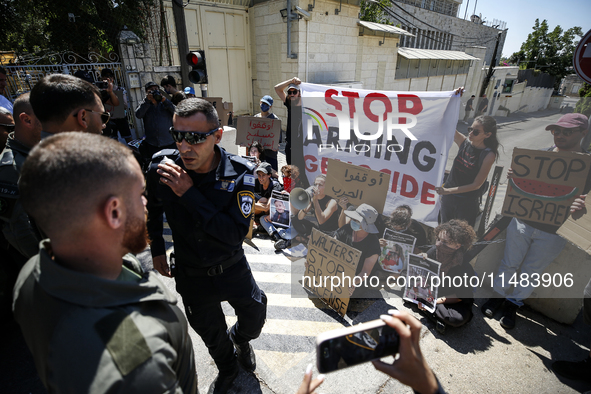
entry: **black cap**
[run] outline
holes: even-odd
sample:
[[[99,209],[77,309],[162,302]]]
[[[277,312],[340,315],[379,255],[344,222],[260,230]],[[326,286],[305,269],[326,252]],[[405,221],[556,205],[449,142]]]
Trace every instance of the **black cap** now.
[[[146,82],[145,89],[146,90],[153,86],[159,86],[159,85],[152,81],[151,81],[147,83]]]

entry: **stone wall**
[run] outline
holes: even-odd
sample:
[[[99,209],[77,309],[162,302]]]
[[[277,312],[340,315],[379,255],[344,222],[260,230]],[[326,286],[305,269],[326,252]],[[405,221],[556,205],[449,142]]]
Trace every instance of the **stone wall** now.
[[[173,75],[177,82],[177,88],[182,90],[180,71],[180,66],[162,66],[154,67],[152,60],[154,55],[152,47],[149,43],[141,42],[135,34],[129,32],[129,34],[122,37],[120,48],[122,67],[126,72],[128,90],[129,110],[135,115],[135,110],[139,105],[145,96],[145,84],[151,81],[159,84],[164,77],[168,75]],[[137,139],[144,136],[143,120],[135,118],[135,132]],[[127,44],[125,40],[131,37],[135,39],[137,43],[131,44]],[[137,85],[138,82],[140,87],[132,87]]]

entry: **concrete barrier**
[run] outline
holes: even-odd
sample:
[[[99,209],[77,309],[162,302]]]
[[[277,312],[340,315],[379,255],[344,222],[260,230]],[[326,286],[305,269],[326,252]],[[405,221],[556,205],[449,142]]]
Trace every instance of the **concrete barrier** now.
[[[572,274],[573,280],[573,286],[569,288],[552,286],[545,288],[539,286],[525,302],[530,307],[548,317],[565,324],[572,324],[581,310],[582,305],[583,291],[591,276],[591,256],[573,244],[569,241],[559,256],[543,271],[551,275],[558,274],[563,278],[565,274]],[[497,270],[504,253],[505,243],[497,243],[488,245],[471,263],[480,278],[484,272],[488,276],[492,271],[496,276]],[[476,292],[476,297],[487,297],[493,285],[487,277],[482,288],[488,290],[485,295],[483,290]],[[497,240],[506,239],[506,229],[495,239]]]

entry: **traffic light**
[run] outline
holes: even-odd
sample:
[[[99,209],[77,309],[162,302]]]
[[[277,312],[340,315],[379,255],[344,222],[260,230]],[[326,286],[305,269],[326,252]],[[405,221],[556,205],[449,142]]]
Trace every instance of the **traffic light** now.
[[[207,71],[206,66],[205,53],[202,49],[197,51],[193,51],[188,53],[186,58],[189,65],[192,66],[192,71],[189,72],[189,79],[192,83],[197,84],[207,84],[208,82]]]

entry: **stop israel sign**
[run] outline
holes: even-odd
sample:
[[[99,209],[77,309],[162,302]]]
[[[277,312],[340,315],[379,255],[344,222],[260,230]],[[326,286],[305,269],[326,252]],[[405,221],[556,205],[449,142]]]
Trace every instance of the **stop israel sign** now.
[[[579,43],[576,49],[575,53],[573,57],[573,62],[575,70],[578,76],[586,82],[591,84],[591,30],[589,30]]]

